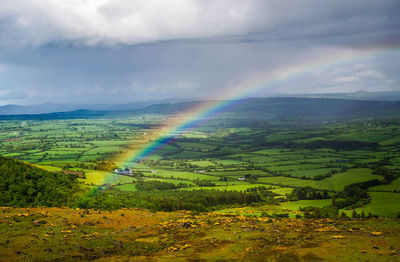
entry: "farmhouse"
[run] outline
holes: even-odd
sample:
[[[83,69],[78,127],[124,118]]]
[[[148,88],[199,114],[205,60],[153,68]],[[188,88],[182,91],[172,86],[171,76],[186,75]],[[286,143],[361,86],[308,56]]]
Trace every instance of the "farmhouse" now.
[[[127,175],[131,176],[133,173],[129,168],[125,168],[124,170],[119,169],[115,169],[114,172],[114,173],[122,175]]]
[[[239,177],[238,179],[239,181],[243,181],[246,180],[246,177]]]

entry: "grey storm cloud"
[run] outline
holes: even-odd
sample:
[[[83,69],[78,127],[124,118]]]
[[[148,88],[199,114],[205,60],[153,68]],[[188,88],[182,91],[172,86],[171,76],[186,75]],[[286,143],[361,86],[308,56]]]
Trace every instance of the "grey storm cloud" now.
[[[165,0],[67,0],[63,1],[45,0],[0,0],[0,104],[15,103],[27,104],[49,102],[100,103],[122,103],[134,101],[177,97],[182,98],[210,98],[216,92],[258,74],[337,54],[347,53],[351,56],[358,49],[378,47],[384,45],[398,46],[400,42],[400,1],[392,0],[371,1],[367,0],[338,1],[310,0],[288,1],[256,0]],[[347,65],[341,65],[328,72],[322,72],[280,88],[278,92],[291,93],[350,91],[362,89],[369,91],[390,90],[399,90],[399,55],[397,53]]]
[[[268,33],[272,37],[314,36],[319,35],[344,34],[398,29],[400,25],[398,15],[400,4],[397,0],[370,1],[360,0],[345,1],[341,0],[333,1],[309,0],[292,1],[254,0],[247,1],[237,0],[171,0],[167,1],[151,0],[68,0],[64,1],[44,0],[3,0],[0,4],[0,29],[2,43],[38,46],[50,43],[71,43],[90,46],[99,45],[133,44],[182,39],[200,39],[214,37]]]

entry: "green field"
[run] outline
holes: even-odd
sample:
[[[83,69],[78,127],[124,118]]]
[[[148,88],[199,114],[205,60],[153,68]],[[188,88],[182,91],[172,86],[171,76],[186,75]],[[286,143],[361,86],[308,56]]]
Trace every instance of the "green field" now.
[[[97,171],[90,171],[92,172],[88,172],[85,174],[86,178],[85,179],[81,179],[85,184],[92,185],[98,185],[96,186],[108,184],[113,185],[128,183],[132,183],[134,180],[134,178],[126,176],[124,176],[112,173]]]
[[[181,183],[186,184],[190,186],[196,186],[196,184],[190,181],[182,180],[172,179],[156,178],[147,178],[147,177],[143,180],[146,181],[158,181],[167,183],[171,183],[176,185]]]
[[[301,170],[293,171],[289,171],[288,174],[295,177],[303,177],[313,178],[316,176],[321,175],[325,175],[333,170],[334,171],[336,172],[340,170],[337,168],[318,168],[316,169]]]
[[[125,191],[136,191],[136,188],[134,184],[126,184],[122,185],[114,186],[120,190]]]
[[[382,185],[371,187],[368,189],[371,191],[379,191],[396,192],[400,192],[400,178],[397,178],[389,184]]]
[[[153,169],[157,172],[153,174],[156,176],[159,176],[163,178],[172,178],[192,180],[200,179],[203,180],[218,180],[218,178],[217,177],[208,175],[195,173],[179,171],[163,169]]]
[[[135,163],[124,160],[125,154],[129,155],[142,149],[153,139],[147,136],[152,133],[157,133],[155,127],[168,119],[168,116],[149,115],[134,116],[111,119],[71,119],[36,121],[2,121],[0,127],[0,154],[29,162],[49,171],[80,175],[79,182],[86,185],[104,186],[111,185],[125,192],[135,191],[134,181],[157,181],[177,185],[184,183],[190,187],[179,190],[213,189],[221,191],[244,191],[262,186],[277,194],[274,199],[263,199],[267,201],[278,201],[293,200],[294,189],[308,187],[318,190],[329,190],[329,197],[338,194],[348,186],[372,180],[384,181],[384,176],[374,173],[379,166],[391,171],[394,180],[389,183],[372,186],[367,190],[372,197],[366,207],[376,209],[383,202],[382,193],[400,191],[400,154],[397,149],[399,140],[396,136],[400,126],[395,120],[389,123],[376,121],[367,130],[363,121],[339,122],[323,125],[316,123],[306,123],[297,125],[290,121],[269,121],[267,127],[253,126],[249,123],[237,122],[235,117],[225,121],[222,129],[220,120],[211,121],[204,126],[180,133],[181,137],[158,148]],[[110,161],[114,163],[113,167],[124,168],[128,167],[136,173],[131,177],[118,175],[102,168],[101,161]],[[292,205],[301,206],[312,200],[301,200],[278,204],[283,207],[287,204],[292,210]],[[378,211],[381,216],[396,216],[395,212]],[[375,143],[376,148],[360,147],[361,143]],[[330,198],[315,201],[329,202]],[[317,146],[321,141],[325,141],[322,147]],[[211,182],[214,186],[204,186]],[[306,147],[311,143],[313,147]],[[203,187],[196,184],[203,183]]]
[[[370,213],[378,215],[381,217],[398,217],[400,213],[400,193],[378,192],[368,192],[371,196],[371,203],[367,204],[364,208],[357,208],[355,212],[361,213],[362,210],[366,214]]]
[[[212,166],[210,167],[217,165],[213,162],[208,160],[200,160],[196,161],[188,161],[188,164],[194,165],[202,168]]]
[[[320,181],[306,180],[288,177],[263,177],[258,180],[260,182],[271,184],[287,186],[298,187],[310,187],[318,189],[333,190],[342,190],[345,186],[350,185],[354,183],[366,181],[374,179],[379,179],[380,177],[376,175],[371,174],[371,169],[360,168],[358,169],[351,169],[345,172],[335,174],[328,178],[326,178]]]
[[[322,200],[307,200],[291,201],[285,202],[281,204],[280,204],[279,208],[282,210],[298,211],[300,207],[324,207],[330,205],[331,202],[330,199],[326,199]]]
[[[216,176],[225,177],[241,177],[247,175],[264,176],[269,174],[264,171],[260,170],[234,170],[232,171],[223,171],[215,172],[211,172],[209,173]]]
[[[234,185],[224,186],[206,187],[198,187],[184,188],[181,190],[209,190],[234,191],[245,191],[248,189],[264,186],[266,186],[263,184],[246,184],[242,185]],[[278,187],[274,186],[270,188],[272,189],[276,189],[280,187]]]

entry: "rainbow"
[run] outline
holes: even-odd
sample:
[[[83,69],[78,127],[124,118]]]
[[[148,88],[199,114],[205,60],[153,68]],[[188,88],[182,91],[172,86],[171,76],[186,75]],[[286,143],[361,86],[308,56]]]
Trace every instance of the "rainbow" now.
[[[328,71],[337,67],[367,61],[382,56],[390,56],[394,54],[400,54],[400,45],[388,46],[358,50],[349,50],[340,54],[335,54],[279,70],[264,73],[256,76],[249,80],[245,80],[234,86],[222,89],[214,96],[213,101],[207,101],[196,103],[192,108],[181,114],[175,116],[172,120],[168,119],[169,123],[163,124],[155,131],[146,136],[148,142],[139,148],[120,156],[116,161],[121,162],[127,166],[131,166],[149,156],[171,140],[180,136],[180,132],[189,130],[200,125],[205,121],[222,113],[227,111],[238,103],[241,99],[245,98],[254,97],[261,94],[266,91],[271,91],[295,82],[313,74],[317,74]],[[225,94],[229,94],[228,100]]]
[[[173,139],[179,137],[182,132],[190,130],[212,118],[229,110],[233,107],[238,104],[241,99],[260,96],[264,91],[273,91],[289,84],[295,84],[295,80],[300,81],[315,74],[329,71],[341,66],[350,65],[367,61],[378,58],[382,56],[391,56],[400,55],[400,45],[383,46],[376,48],[370,48],[358,50],[350,50],[315,59],[310,59],[310,61],[281,69],[258,74],[251,78],[241,82],[236,85],[219,89],[218,93],[214,94],[213,100],[194,103],[195,105],[185,112],[168,118],[168,122],[161,125],[156,129],[145,134],[141,139],[148,141],[139,145],[136,141],[131,143],[133,147],[139,146],[139,148],[120,155],[114,160],[123,167],[127,166],[131,167],[152,154]],[[112,184],[117,175],[110,174],[104,178],[104,183]],[[83,196],[87,199],[91,197],[98,188],[94,187]]]

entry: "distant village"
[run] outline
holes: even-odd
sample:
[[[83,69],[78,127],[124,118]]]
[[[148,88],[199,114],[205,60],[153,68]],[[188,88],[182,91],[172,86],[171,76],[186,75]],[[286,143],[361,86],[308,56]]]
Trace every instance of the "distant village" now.
[[[131,170],[127,167],[124,169],[115,169],[114,172],[115,173],[120,175],[133,176],[133,171]],[[151,170],[152,175],[153,174],[155,174],[158,172],[155,170]]]
[[[114,173],[122,175],[126,175],[131,176],[133,175],[133,173],[130,169],[126,167],[126,168],[122,170],[123,169],[116,169],[115,168]]]

